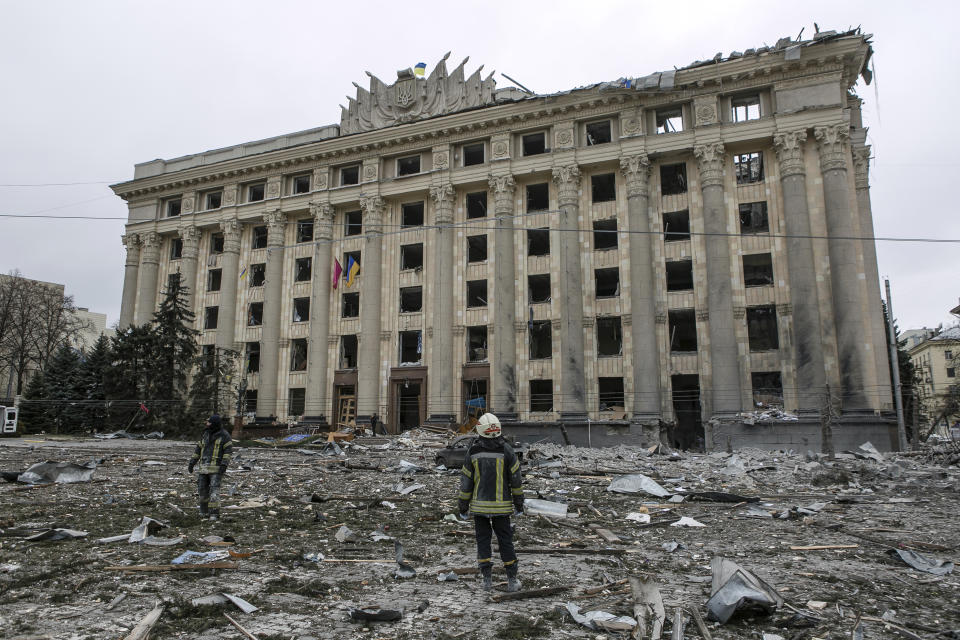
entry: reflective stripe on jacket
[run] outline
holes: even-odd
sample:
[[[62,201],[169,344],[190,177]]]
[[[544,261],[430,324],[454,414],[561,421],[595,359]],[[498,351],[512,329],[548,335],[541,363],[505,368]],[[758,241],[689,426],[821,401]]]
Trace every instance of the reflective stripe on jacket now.
[[[481,515],[509,515],[514,511],[514,496],[522,496],[520,463],[513,449],[501,438],[490,440],[479,439],[469,448],[461,472],[460,500],[469,500],[469,509],[472,514]]]
[[[199,464],[198,473],[218,473],[220,466],[225,466],[229,464],[232,452],[232,440],[229,434],[222,428],[218,431],[205,430],[197,444],[191,461]]]

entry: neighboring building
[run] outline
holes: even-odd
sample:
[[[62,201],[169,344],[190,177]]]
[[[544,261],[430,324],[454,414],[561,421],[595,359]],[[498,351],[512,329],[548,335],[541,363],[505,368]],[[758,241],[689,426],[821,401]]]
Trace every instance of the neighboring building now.
[[[873,232],[867,173],[870,153],[853,85],[862,74],[869,82],[870,37],[855,32],[821,32],[812,40],[767,46],[674,70],[544,96],[495,87],[492,77],[447,70],[444,58],[426,79],[405,70],[389,85],[372,76],[334,125],[170,160],[137,164],[133,180],[112,187],[130,206],[120,328],[149,319],[172,273],[186,278],[203,345],[245,351],[250,363],[248,406],[261,419],[330,416],[332,423],[368,420],[376,412],[391,430],[462,419],[469,399],[483,396],[492,410],[516,429],[558,439],[557,423],[574,442],[633,442],[655,439],[664,420],[677,443],[817,446],[828,387],[844,410],[833,437],[838,447],[870,441],[888,448],[890,389],[875,250]],[[739,415],[759,401],[799,412],[799,421],[744,427]],[[352,282],[331,286],[331,270],[360,265]]]
[[[960,419],[960,412],[944,412],[948,396],[956,397],[957,387],[960,382],[957,371],[960,366],[960,326],[955,326],[938,332],[909,350],[909,356],[917,371],[920,381],[917,387],[920,407],[927,419],[937,423],[932,425],[946,435],[946,427],[956,424]]]
[[[116,331],[106,327],[107,318],[106,314],[91,312],[88,308],[78,307],[75,314],[79,320],[84,324],[84,331],[71,343],[78,349],[85,351],[91,348],[102,335],[111,338],[115,336]]]
[[[923,327],[918,329],[911,329],[900,333],[898,340],[904,350],[909,351],[919,344],[936,334],[936,329]]]

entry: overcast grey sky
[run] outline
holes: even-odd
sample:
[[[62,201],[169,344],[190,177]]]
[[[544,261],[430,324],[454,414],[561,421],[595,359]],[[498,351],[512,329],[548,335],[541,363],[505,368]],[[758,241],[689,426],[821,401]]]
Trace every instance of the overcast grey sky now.
[[[874,35],[876,84],[858,85],[876,161],[871,166],[872,202],[877,237],[960,239],[960,220],[954,187],[958,182],[956,105],[957,5],[952,2],[793,2],[723,1],[670,5],[629,1],[396,2],[190,1],[142,2],[5,0],[0,25],[0,115],[0,214],[124,217],[127,209],[106,185],[131,179],[135,162],[174,157],[339,122],[340,108],[354,81],[366,87],[365,69],[390,83],[398,70],[425,61],[430,69],[449,50],[451,66],[470,55],[467,70],[503,71],[539,94],[559,91],[594,82],[641,75],[765,44],[786,36],[812,35],[815,21],[821,30],[857,27]],[[122,220],[29,219],[0,217],[0,272],[18,269],[27,277],[63,283],[78,305],[107,315],[110,326],[118,321],[124,261]],[[953,322],[948,312],[960,297],[960,243],[877,242],[880,274],[891,278],[895,314],[902,329]],[[65,186],[6,186],[80,182],[96,184]],[[497,73],[498,86],[510,84]]]

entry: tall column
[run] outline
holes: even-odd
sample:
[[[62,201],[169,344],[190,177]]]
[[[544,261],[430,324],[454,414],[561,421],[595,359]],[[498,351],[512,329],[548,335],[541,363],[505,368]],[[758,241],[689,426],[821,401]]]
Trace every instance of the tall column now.
[[[152,231],[140,236],[143,242],[142,261],[138,279],[139,291],[136,318],[136,324],[141,325],[151,322],[156,305],[157,287],[161,238],[158,233]]]
[[[863,238],[862,247],[868,305],[868,322],[872,339],[872,353],[876,370],[877,388],[875,395],[876,401],[872,403],[875,408],[892,405],[892,398],[889,357],[886,351],[886,336],[882,312],[881,297],[874,231],[869,184],[869,163],[871,146],[858,146],[853,149],[854,172],[860,234]]]
[[[179,233],[182,240],[181,269],[181,281],[185,288],[185,302],[188,310],[194,311],[195,296],[200,234],[199,229],[192,224],[179,227]]]
[[[864,378],[866,373],[863,335],[865,327],[862,321],[862,306],[857,271],[856,248],[851,220],[847,168],[849,155],[849,128],[845,123],[831,126],[815,127],[814,132],[818,144],[823,181],[825,212],[827,227],[835,326],[837,330],[837,341],[841,382],[841,399],[843,412],[864,410],[869,408],[864,386]]]
[[[121,237],[126,249],[125,269],[119,323],[119,329],[123,330],[133,324],[137,293],[137,285],[140,256],[140,237],[136,234],[127,234]]]
[[[620,159],[620,168],[626,182],[629,238],[630,274],[630,296],[633,382],[632,401],[632,422],[648,425],[656,425],[661,416],[660,379],[660,363],[656,333],[656,309],[650,228],[648,210],[648,179],[650,166],[647,153],[642,153]]]
[[[219,313],[215,344],[219,349],[235,349],[237,306],[239,299],[238,293],[239,261],[241,226],[237,218],[231,218],[221,221],[220,226],[224,236],[223,254],[221,260],[221,285],[219,297]]]
[[[493,411],[502,420],[517,420],[516,339],[514,328],[516,316],[515,306],[516,289],[514,231],[514,198],[515,182],[512,175],[489,176],[488,184],[494,199],[494,211],[496,222],[494,238],[495,248],[493,294],[494,308],[493,319],[493,355],[491,363],[488,410]]]
[[[584,378],[584,324],[581,255],[581,238],[579,218],[580,176],[579,166],[570,164],[553,168],[553,180],[557,187],[559,211],[558,222],[560,230],[560,292],[561,326],[560,347],[562,376],[560,410],[560,421],[585,421],[587,417]]]
[[[378,410],[381,372],[380,351],[382,294],[381,289],[382,275],[381,271],[382,231],[385,202],[381,196],[371,196],[360,199],[365,234],[361,260],[361,281],[360,285],[361,301],[360,320],[361,330],[358,359],[357,408],[356,421],[358,425],[369,425],[371,416]]]
[[[430,194],[435,206],[434,275],[433,319],[433,341],[431,347],[431,360],[429,380],[429,422],[437,424],[449,424],[455,421],[454,374],[451,367],[453,350],[452,340],[453,322],[453,246],[454,242],[453,217],[453,206],[454,188],[450,183],[430,187]]]
[[[329,203],[311,203],[310,208],[314,221],[314,236],[315,248],[312,263],[312,294],[310,308],[310,327],[308,357],[307,388],[305,394],[305,420],[318,419],[329,405],[327,372],[328,364],[328,344],[331,286],[331,259],[334,209]]]
[[[281,314],[283,298],[283,266],[286,217],[282,211],[276,209],[263,215],[268,231],[262,331],[261,338],[261,362],[257,407],[257,419],[276,416],[278,412],[277,399],[278,380],[280,368],[279,355],[279,345],[282,318]]]
[[[820,409],[826,384],[821,332],[821,322],[817,292],[816,273],[807,196],[804,144],[808,136],[805,129],[775,133],[774,144],[778,159],[783,197],[790,301],[793,315],[797,400],[799,412],[816,413]]]
[[[738,352],[734,322],[727,216],[724,198],[723,175],[725,152],[723,144],[718,142],[694,146],[694,153],[698,160],[702,196],[706,251],[708,318],[712,380],[712,415],[720,417],[732,417],[741,410],[741,393]]]

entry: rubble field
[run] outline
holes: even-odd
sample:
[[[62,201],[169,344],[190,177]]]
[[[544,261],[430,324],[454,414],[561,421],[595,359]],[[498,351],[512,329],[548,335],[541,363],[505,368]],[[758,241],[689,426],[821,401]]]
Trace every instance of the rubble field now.
[[[905,453],[881,454],[868,445],[830,460],[821,454],[751,450],[705,454],[627,447],[592,449],[530,443],[523,464],[527,512],[514,520],[523,592],[508,595],[495,547],[494,591],[483,592],[477,572],[473,525],[456,517],[459,470],[438,468],[433,457],[447,439],[424,430],[389,438],[359,438],[336,447],[321,442],[268,446],[239,441],[221,492],[223,516],[219,522],[199,519],[195,476],[186,471],[194,443],[159,440],[104,440],[41,436],[0,440],[0,529],[0,637],[20,640],[154,638],[300,640],[327,638],[614,638],[621,637],[798,639],[883,638],[960,638],[960,574],[952,567],[960,558],[960,448],[950,442]],[[776,602],[739,601],[727,607],[732,616],[721,625],[711,607],[734,582],[715,585],[722,562]],[[55,482],[18,475],[45,460],[71,464]]]

